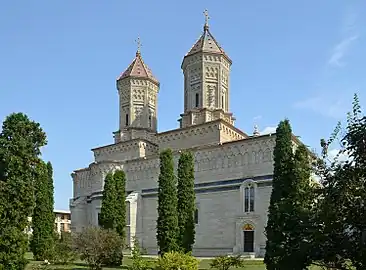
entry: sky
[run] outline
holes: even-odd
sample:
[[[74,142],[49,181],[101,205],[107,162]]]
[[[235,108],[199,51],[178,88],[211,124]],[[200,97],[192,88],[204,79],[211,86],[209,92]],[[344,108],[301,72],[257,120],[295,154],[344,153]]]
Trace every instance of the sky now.
[[[183,74],[180,67],[184,56],[202,33],[204,21],[203,11],[207,8],[210,15],[209,23],[211,32],[233,61],[230,82],[230,109],[237,118],[235,125],[249,134],[253,133],[253,126],[257,124],[262,133],[273,131],[280,120],[289,117],[294,132],[311,148],[318,148],[320,138],[328,138],[339,120],[344,121],[346,113],[351,109],[353,94],[358,92],[362,105],[366,108],[366,4],[365,0],[251,1],[234,0],[226,2],[214,0],[196,1],[192,0],[178,1],[158,0],[123,1],[119,0],[57,1],[36,0],[32,1],[0,1],[0,121],[12,112],[22,112],[41,124],[48,137],[48,145],[43,148],[43,158],[53,163],[55,187],[55,209],[68,209],[69,200],[72,196],[72,180],[70,175],[74,169],[86,167],[93,161],[92,148],[113,143],[112,132],[118,130],[118,94],[116,88],[116,79],[128,66],[134,58],[137,46],[135,40],[140,36],[142,44],[141,52],[144,60],[161,83],[158,101],[158,122],[159,132],[177,128],[179,115],[183,110]]]

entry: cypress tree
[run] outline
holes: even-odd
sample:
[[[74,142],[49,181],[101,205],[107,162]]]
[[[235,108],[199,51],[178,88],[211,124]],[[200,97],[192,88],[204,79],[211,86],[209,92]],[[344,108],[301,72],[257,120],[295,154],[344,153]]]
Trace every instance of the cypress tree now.
[[[273,153],[274,157],[274,169],[272,187],[267,225],[265,230],[267,238],[266,245],[266,252],[264,260],[268,270],[286,269],[288,268],[283,268],[283,260],[286,255],[287,232],[294,227],[288,228],[287,219],[292,213],[288,211],[288,203],[285,199],[290,195],[294,168],[293,159],[292,132],[289,120],[286,119],[280,122],[276,131],[276,142]]]
[[[116,229],[117,233],[121,236],[121,238],[125,239],[126,216],[126,177],[124,171],[120,170],[116,170],[113,177],[115,183],[116,191],[116,211]]]
[[[27,262],[24,256],[27,249],[28,241],[27,236],[24,232],[28,224],[28,217],[31,216],[34,206],[34,182],[38,165],[40,161],[39,155],[41,154],[40,148],[46,144],[46,135],[43,131],[38,123],[32,121],[25,115],[21,113],[15,113],[8,116],[3,123],[2,130],[0,134],[0,229],[0,269],[15,270],[24,269]]]
[[[116,204],[117,204],[116,200],[117,196],[116,185],[115,185],[112,172],[111,172],[106,175],[106,176],[104,184],[103,196],[100,216],[99,220],[99,224],[102,228],[107,229],[115,229],[116,227]]]
[[[50,259],[51,254],[49,253],[53,250],[54,238],[54,225],[55,219],[53,209],[53,190],[52,171],[52,167],[50,163],[39,162],[37,170],[38,169],[37,177],[35,180],[36,187],[35,196],[36,203],[32,218],[32,224],[33,232],[31,244],[31,249],[36,260],[41,260]]]
[[[178,243],[181,249],[182,248],[184,252],[191,252],[195,239],[195,222],[194,218],[195,206],[194,175],[194,158],[191,152],[183,152],[179,158],[178,167],[178,204],[177,208],[178,218],[179,233],[178,238]]]
[[[178,250],[177,242],[178,228],[177,205],[177,192],[176,179],[174,173],[174,166],[172,150],[168,149],[161,152],[160,157],[160,173],[158,181],[158,206],[157,213],[158,211],[157,226],[157,242],[159,249],[159,254],[163,256],[166,252]]]

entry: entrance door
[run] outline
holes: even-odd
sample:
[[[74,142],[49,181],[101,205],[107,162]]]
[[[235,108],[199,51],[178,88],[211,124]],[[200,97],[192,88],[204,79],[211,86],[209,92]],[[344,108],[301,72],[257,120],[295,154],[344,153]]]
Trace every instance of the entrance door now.
[[[244,252],[254,252],[254,231],[243,231],[244,243]]]

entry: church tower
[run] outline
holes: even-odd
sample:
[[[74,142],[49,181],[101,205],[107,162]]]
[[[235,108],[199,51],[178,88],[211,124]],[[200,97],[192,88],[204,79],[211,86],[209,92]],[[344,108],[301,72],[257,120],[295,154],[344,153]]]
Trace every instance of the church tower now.
[[[160,83],[153,75],[151,71],[143,61],[140,50],[140,41],[138,38],[138,47],[135,58],[129,66],[117,79],[117,87],[119,95],[119,131],[114,133],[115,143],[138,138],[143,139],[150,140],[152,136],[157,132],[157,97],[159,90]]]
[[[214,38],[209,29],[208,21],[209,19],[207,9],[205,12],[205,22],[202,35],[185,56],[181,66],[184,76],[184,112],[179,120],[181,128],[216,120],[222,119],[233,125],[235,119],[229,109],[229,88],[231,60]]]

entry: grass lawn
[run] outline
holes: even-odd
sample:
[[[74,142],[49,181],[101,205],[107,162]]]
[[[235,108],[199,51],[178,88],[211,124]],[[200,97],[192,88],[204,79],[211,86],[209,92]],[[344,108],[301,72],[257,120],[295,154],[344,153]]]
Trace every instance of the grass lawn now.
[[[243,268],[231,268],[234,270],[234,269],[241,270],[265,270],[266,268],[262,261],[260,260],[247,260],[246,262],[246,266]],[[47,269],[71,270],[87,269],[87,267],[83,262],[79,261],[72,265],[68,265],[64,266],[63,265],[57,266],[51,266]],[[114,268],[102,268],[106,270],[126,269],[132,262],[130,258],[126,256],[125,256],[123,260],[123,266]],[[200,260],[199,270],[200,269],[210,269],[210,264],[211,260],[210,260],[204,259],[206,260]],[[38,264],[41,262],[38,262],[32,261],[32,254],[28,252],[27,257],[27,258],[31,260],[30,264],[27,266],[26,270],[31,270],[33,266]],[[314,267],[309,268],[312,270],[319,270],[322,268]]]

